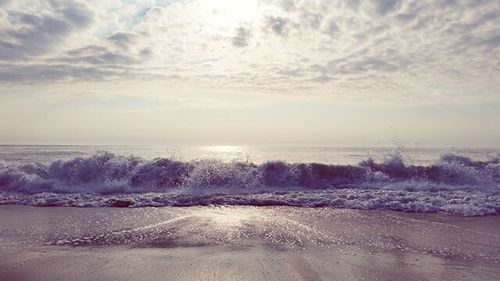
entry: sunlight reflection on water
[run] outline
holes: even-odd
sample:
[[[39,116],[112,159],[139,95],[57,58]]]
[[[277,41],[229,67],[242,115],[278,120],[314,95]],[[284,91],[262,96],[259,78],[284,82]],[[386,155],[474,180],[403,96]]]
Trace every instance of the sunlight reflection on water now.
[[[427,165],[435,162],[442,154],[451,153],[468,157],[477,160],[487,160],[499,155],[500,151],[493,149],[427,148],[393,148],[359,147],[309,146],[272,145],[260,146],[219,145],[199,146],[161,145],[127,146],[92,145],[38,146],[22,146],[0,145],[0,160],[6,164],[13,163],[48,163],[58,160],[69,160],[78,157],[90,156],[99,151],[107,151],[123,156],[138,156],[146,159],[163,158],[170,158],[185,161],[207,159],[216,159],[224,162],[237,161],[249,161],[258,164],[268,161],[281,160],[291,163],[302,163],[313,162],[329,164],[356,164],[371,157],[378,161],[384,160],[388,155],[396,152],[400,153],[402,158],[409,164]]]

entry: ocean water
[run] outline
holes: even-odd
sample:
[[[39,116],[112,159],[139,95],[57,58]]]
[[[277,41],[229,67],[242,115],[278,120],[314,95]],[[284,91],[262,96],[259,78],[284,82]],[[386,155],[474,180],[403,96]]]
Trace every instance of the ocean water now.
[[[493,149],[429,148],[375,148],[312,146],[90,146],[0,146],[0,204],[18,204],[40,206],[121,207],[217,205],[253,205],[257,206],[284,205],[304,207],[324,207],[366,209],[386,209],[413,212],[441,212],[470,216],[496,214],[500,213],[500,151]]]

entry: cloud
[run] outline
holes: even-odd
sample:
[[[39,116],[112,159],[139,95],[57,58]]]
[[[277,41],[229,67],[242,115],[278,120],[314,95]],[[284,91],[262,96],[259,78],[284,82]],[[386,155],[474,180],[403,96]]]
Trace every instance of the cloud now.
[[[322,14],[317,12],[303,11],[300,16],[302,21],[305,25],[305,26],[310,28],[313,29],[317,29],[320,27],[323,20],[323,16]]]
[[[96,52],[97,53],[80,56],[73,56],[63,57],[58,60],[60,61],[70,63],[75,63],[82,64],[82,63],[94,65],[126,65],[131,64],[137,61],[136,58],[127,54],[122,54],[107,50]]]
[[[24,65],[18,65],[14,66],[10,65],[0,64],[0,82],[24,82],[29,81],[29,83],[34,83],[52,81],[57,81],[69,79],[74,80],[102,80],[116,77],[119,73],[123,75],[124,71],[111,70],[107,69],[100,69],[92,67],[84,67],[65,64],[56,64],[50,65],[46,64]]]
[[[236,29],[236,35],[232,37],[232,41],[233,46],[240,48],[240,47],[244,47],[248,46],[251,35],[250,29],[243,27],[242,28],[241,26]]]
[[[339,27],[335,20],[336,19],[330,19],[326,28],[326,33],[331,36],[335,36],[340,30],[339,31]]]
[[[384,16],[393,11],[397,8],[400,3],[400,0],[379,0],[377,1],[365,1],[364,3],[368,8],[372,13],[373,11],[376,15],[383,16]]]
[[[177,77],[181,87],[198,87],[204,89],[231,89],[271,94],[298,93],[306,89],[308,94],[325,95],[331,93],[341,93],[349,97],[355,96],[386,99],[404,96],[421,96],[439,84],[443,93],[463,92],[474,97],[476,88],[493,92],[498,88],[500,31],[500,6],[496,0],[475,1],[471,0],[411,0],[407,1],[389,0],[372,1],[364,0],[260,0],[255,11],[237,10],[238,4],[226,10],[215,2],[195,0],[167,2],[149,1],[90,1],[3,1],[0,13],[0,84],[25,83],[32,84],[53,81],[159,80],[169,77]]]
[[[81,4],[75,4],[72,6],[65,4],[69,6],[62,7],[61,12],[69,22],[73,24],[77,27],[81,27],[82,28],[88,26],[93,20],[93,14],[89,8]]]
[[[9,5],[12,1],[13,0],[0,0],[0,7],[5,7]]]
[[[286,35],[288,31],[289,21],[287,18],[276,16],[268,16],[265,23],[265,27],[266,29],[271,31],[277,35],[281,36],[285,36]]]
[[[8,11],[8,26],[1,28],[0,49],[0,60],[17,60],[45,54],[57,47],[68,36],[81,29],[86,27],[92,22],[93,14],[89,7],[69,1],[63,4],[55,1],[52,7],[48,10],[40,12]]]
[[[140,56],[144,58],[151,58],[153,54],[153,52],[151,48],[149,47],[148,47],[141,49],[139,52]]]
[[[115,33],[109,36],[108,39],[110,41],[117,46],[122,47],[120,48],[128,49],[130,45],[135,43],[138,37],[134,34],[129,32],[115,32]]]

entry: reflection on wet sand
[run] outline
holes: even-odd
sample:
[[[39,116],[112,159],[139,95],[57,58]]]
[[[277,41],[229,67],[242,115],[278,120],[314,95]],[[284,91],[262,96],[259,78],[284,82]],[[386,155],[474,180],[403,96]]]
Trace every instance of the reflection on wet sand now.
[[[163,280],[160,273],[166,272],[176,280],[373,280],[374,276],[381,280],[494,280],[499,273],[500,253],[499,216],[474,217],[462,217],[439,214],[424,214],[320,208],[268,207],[244,207],[134,208],[37,208],[14,206],[2,206],[0,214],[0,239],[2,246],[0,273],[9,280],[32,280],[33,275],[42,280],[63,276],[73,277],[75,272],[83,272],[81,278],[70,278],[74,280],[145,280]],[[45,273],[38,277],[42,268]]]

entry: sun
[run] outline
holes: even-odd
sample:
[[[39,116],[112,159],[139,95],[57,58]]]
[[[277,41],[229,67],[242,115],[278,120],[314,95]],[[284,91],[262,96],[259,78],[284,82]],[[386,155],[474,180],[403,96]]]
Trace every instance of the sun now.
[[[209,24],[215,28],[224,29],[232,29],[244,24],[251,24],[257,21],[261,15],[259,4],[257,0],[199,0],[199,4],[203,14],[206,16],[207,22]]]

